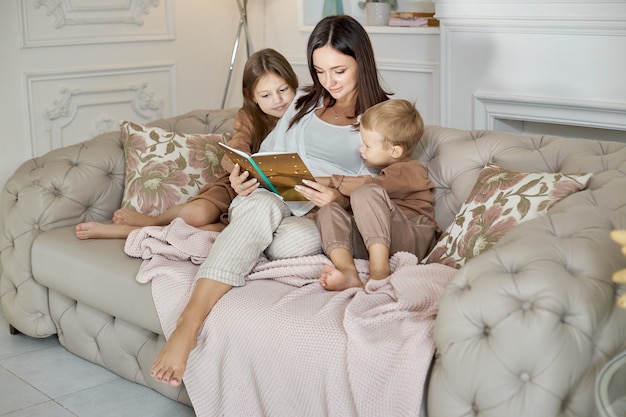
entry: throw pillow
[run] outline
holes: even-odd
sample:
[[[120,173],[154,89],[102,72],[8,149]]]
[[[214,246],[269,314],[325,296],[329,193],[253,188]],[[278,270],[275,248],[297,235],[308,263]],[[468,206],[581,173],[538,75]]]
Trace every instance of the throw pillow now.
[[[434,248],[423,262],[428,263],[440,263],[457,268],[462,267],[465,262],[489,249],[508,231],[518,224],[533,219],[544,213],[555,204],[567,196],[584,188],[593,174],[527,173],[510,171],[490,163],[482,169],[470,194],[452,223],[438,240]]]
[[[125,188],[121,207],[133,209],[141,213],[152,216],[159,214],[175,205],[184,203],[197,193],[202,186],[212,182],[225,172],[221,165],[221,160],[224,153],[218,142],[228,142],[229,134],[185,134],[167,131],[157,127],[149,127],[123,120],[120,124],[126,167]]]

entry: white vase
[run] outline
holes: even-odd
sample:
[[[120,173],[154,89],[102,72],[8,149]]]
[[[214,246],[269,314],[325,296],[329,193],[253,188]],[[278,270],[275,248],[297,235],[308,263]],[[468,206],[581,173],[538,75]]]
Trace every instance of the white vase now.
[[[366,5],[367,25],[372,26],[387,26],[389,22],[389,17],[391,9],[391,5],[389,3],[373,2],[368,2]]]

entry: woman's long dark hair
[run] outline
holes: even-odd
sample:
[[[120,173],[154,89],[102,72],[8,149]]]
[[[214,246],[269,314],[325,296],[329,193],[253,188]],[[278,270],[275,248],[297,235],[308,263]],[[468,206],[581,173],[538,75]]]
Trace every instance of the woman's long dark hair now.
[[[378,72],[370,39],[367,33],[360,23],[350,16],[346,15],[336,15],[327,17],[318,22],[311,34],[308,41],[307,50],[308,65],[313,84],[305,88],[305,94],[299,98],[296,104],[298,111],[290,121],[290,127],[299,121],[306,114],[313,110],[322,98],[327,103],[327,107],[332,107],[336,101],[321,84],[313,63],[313,52],[318,48],[329,45],[338,51],[355,59],[358,65],[357,78],[357,99],[354,116],[360,115],[368,108],[375,104],[389,99],[390,93],[386,92],[380,84]]]
[[[248,117],[251,123],[252,129],[252,148],[253,152],[257,152],[261,143],[269,133],[275,126],[278,119],[263,112],[254,99],[254,91],[259,80],[263,76],[269,73],[273,73],[284,79],[287,84],[295,91],[299,85],[297,76],[292,67],[283,55],[271,48],[266,48],[253,53],[248,59],[244,67],[242,81],[242,87],[243,103],[242,110]]]

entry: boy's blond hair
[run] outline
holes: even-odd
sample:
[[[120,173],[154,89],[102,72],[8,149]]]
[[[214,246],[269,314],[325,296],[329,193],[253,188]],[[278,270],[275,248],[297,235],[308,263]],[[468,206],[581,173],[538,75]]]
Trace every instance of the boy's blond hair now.
[[[403,99],[391,99],[377,104],[367,109],[363,114],[360,121],[360,128],[376,132],[384,137],[385,146],[401,146],[404,150],[406,155],[411,155],[424,132],[424,123],[422,118],[414,103],[408,101]]]

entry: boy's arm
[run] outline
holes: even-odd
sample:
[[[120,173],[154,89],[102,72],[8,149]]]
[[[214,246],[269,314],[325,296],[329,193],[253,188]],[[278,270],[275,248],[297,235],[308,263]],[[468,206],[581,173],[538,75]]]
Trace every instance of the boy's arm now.
[[[328,187],[331,187],[330,183],[331,177],[315,177],[316,182]],[[334,188],[333,186],[332,188]]]
[[[391,199],[403,199],[416,193],[424,192],[431,193],[434,186],[428,177],[427,170],[416,161],[396,163],[381,170],[380,175],[373,177],[367,175],[354,177],[350,176],[334,175],[330,178],[330,182],[329,187],[337,189],[342,195],[349,196],[353,190],[362,185],[369,183],[373,183],[383,187]]]
[[[364,184],[373,182],[373,177],[368,175],[360,176],[354,176],[334,175],[330,177],[323,177],[328,179],[328,184],[324,184],[330,187],[338,190],[342,195],[346,196],[350,196],[353,190]]]

